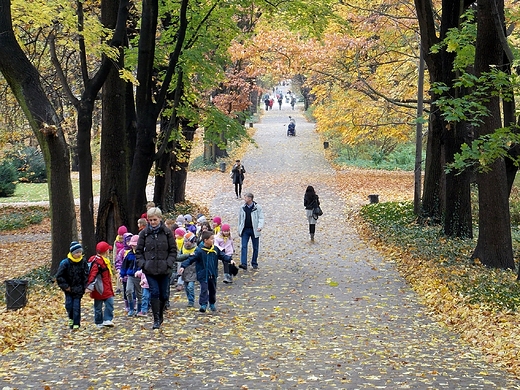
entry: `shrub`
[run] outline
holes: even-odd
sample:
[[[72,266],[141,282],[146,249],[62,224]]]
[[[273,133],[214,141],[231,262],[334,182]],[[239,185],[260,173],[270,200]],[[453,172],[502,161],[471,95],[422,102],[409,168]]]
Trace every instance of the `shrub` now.
[[[18,172],[18,177],[19,181],[24,182],[39,183],[46,182],[47,179],[46,174],[46,168],[42,152],[38,148],[32,147],[24,147],[22,148],[11,152],[6,155]]]
[[[9,160],[4,160],[0,165],[0,197],[8,197],[13,195],[16,188],[16,184],[18,177],[16,169]]]

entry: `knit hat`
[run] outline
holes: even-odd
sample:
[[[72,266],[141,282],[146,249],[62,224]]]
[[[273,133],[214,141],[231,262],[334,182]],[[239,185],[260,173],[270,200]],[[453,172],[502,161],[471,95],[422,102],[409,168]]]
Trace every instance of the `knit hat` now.
[[[184,225],[186,221],[184,216],[183,215],[179,215],[176,220],[176,223],[179,225]]]
[[[191,215],[190,214],[186,214],[185,216],[184,214],[184,218],[186,222],[192,222],[193,219]]]
[[[222,231],[230,231],[230,225],[225,223],[223,225],[222,223],[221,230]]]
[[[197,237],[194,233],[190,232],[188,232],[184,235],[184,239],[192,243],[196,241]]]
[[[102,241],[96,245],[96,252],[99,254],[107,252],[108,250],[112,250],[112,246],[107,243],[108,242]]]
[[[213,221],[216,225],[220,225],[222,222],[222,220],[220,216],[215,216],[214,218],[213,216]]]
[[[175,231],[175,235],[178,236],[182,236],[183,238],[186,233],[186,230],[183,228],[177,228]]]
[[[202,223],[207,221],[206,217],[202,215],[203,216],[201,216],[197,219],[197,223],[201,224]]]
[[[124,235],[123,234],[128,232],[127,228],[125,228],[127,227],[123,225],[119,227],[117,233],[120,236]]]
[[[130,240],[133,236],[133,234],[128,232],[123,234],[123,242],[125,245],[129,245],[129,242]]]
[[[80,243],[76,241],[72,241],[74,242],[71,242],[69,250],[71,254],[79,250],[83,250],[83,249]]]
[[[139,235],[133,235],[130,240],[129,245],[130,246],[137,246],[138,241],[139,239]]]

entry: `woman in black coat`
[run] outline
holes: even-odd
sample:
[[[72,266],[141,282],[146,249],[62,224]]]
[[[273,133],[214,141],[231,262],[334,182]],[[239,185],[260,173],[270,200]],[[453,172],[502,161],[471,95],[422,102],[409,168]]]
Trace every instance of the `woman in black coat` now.
[[[241,197],[242,187],[244,179],[244,173],[246,172],[244,167],[241,163],[240,160],[236,160],[235,164],[233,165],[231,173],[231,177],[235,186],[235,191],[237,199]]]
[[[138,242],[135,249],[137,265],[146,276],[149,285],[150,297],[150,301],[154,318],[153,329],[159,329],[163,321],[164,309],[169,297],[168,290],[171,274],[173,271],[177,255],[177,247],[174,236],[169,228],[162,222],[162,213],[160,209],[156,207],[152,207],[147,211],[148,223],[147,227],[140,232]]]
[[[319,197],[312,186],[308,186],[305,192],[304,199],[304,206],[306,210],[306,215],[308,220],[310,237],[311,241],[314,241],[315,232],[316,224],[318,217],[313,212],[314,208],[320,206]]]

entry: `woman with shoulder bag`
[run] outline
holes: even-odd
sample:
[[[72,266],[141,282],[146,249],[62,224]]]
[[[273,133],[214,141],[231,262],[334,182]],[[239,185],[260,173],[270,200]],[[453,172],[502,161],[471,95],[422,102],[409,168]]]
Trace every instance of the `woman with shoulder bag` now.
[[[319,208],[320,204],[319,197],[312,186],[308,186],[305,192],[304,199],[304,206],[306,210],[306,215],[308,220],[310,237],[311,241],[314,241],[316,223],[319,216],[315,213],[315,209]]]

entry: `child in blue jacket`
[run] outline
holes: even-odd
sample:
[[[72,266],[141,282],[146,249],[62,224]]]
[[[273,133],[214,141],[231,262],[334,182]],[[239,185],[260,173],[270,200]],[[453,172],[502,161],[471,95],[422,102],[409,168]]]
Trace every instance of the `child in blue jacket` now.
[[[208,304],[211,311],[216,311],[216,294],[218,270],[218,264],[219,260],[233,264],[235,264],[231,257],[227,255],[214,245],[214,235],[213,231],[203,231],[201,237],[201,243],[192,255],[186,260],[182,262],[181,267],[178,271],[179,275],[183,273],[185,268],[194,263],[196,264],[196,268],[197,280],[199,281],[201,288],[199,300],[199,312],[205,312]]]

